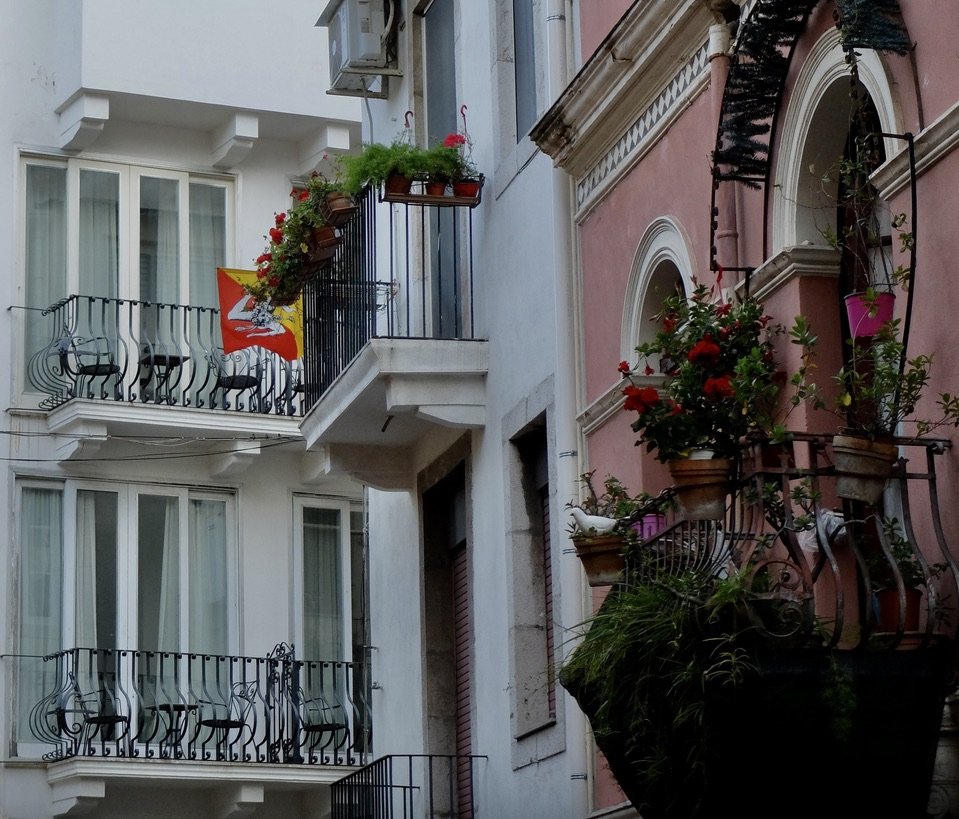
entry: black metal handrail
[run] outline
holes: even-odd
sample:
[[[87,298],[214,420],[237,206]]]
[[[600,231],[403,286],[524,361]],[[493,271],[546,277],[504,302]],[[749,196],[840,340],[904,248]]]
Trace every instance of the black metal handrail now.
[[[74,398],[283,415],[303,415],[305,390],[302,359],[288,360],[259,344],[225,353],[221,339],[219,309],[212,308],[72,294],[41,312],[47,339],[32,355],[28,367],[28,385],[45,396],[40,403],[41,408],[54,408]]]
[[[896,437],[900,455],[886,480],[886,497],[874,504],[839,498],[830,507],[825,499],[835,498],[837,476],[831,435],[795,433],[788,452],[772,463],[762,461],[758,446],[743,450],[722,520],[680,520],[639,544],[629,556],[626,583],[660,573],[698,572],[705,578],[721,577],[732,567],[745,570],[750,593],[746,598],[752,626],[769,640],[792,643],[813,637],[829,645],[895,649],[906,639],[920,645],[956,635],[959,622],[954,603],[959,597],[959,555],[947,540],[941,520],[936,477],[936,460],[950,447],[947,440]],[[891,604],[884,616],[880,606],[886,591]]]
[[[358,199],[358,213],[342,230],[343,242],[331,266],[306,284],[303,296],[307,404],[312,406],[372,338],[469,339],[474,338],[472,231],[471,207],[462,204],[466,200],[447,197],[421,197],[402,203],[378,201],[377,192],[368,187]],[[389,230],[378,234],[377,215],[388,208]]]
[[[411,819],[415,817],[448,817],[452,819],[474,819],[476,807],[473,784],[476,762],[487,757],[479,755],[406,754],[381,757],[333,784],[331,789],[332,819],[351,819],[362,816],[366,819]]]
[[[280,643],[268,657],[82,648],[65,649],[43,658],[44,667],[32,679],[41,679],[45,690],[30,713],[30,731],[36,740],[52,747],[42,758],[52,760],[79,756],[142,759],[181,759],[199,761],[354,766],[366,763],[371,729],[371,715],[367,697],[368,679],[365,666],[351,661],[297,660],[291,647]]]

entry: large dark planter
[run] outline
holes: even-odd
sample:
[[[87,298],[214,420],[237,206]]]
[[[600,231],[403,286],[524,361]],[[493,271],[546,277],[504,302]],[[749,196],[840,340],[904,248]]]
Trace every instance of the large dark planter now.
[[[642,775],[649,765],[642,748],[632,747],[629,737],[615,733],[597,736],[597,742],[622,790],[647,819],[687,819],[730,816],[745,819],[870,816],[915,819],[925,817],[946,692],[952,676],[953,640],[943,640],[909,650],[833,652],[832,657],[848,678],[855,696],[844,704],[835,700],[834,669],[829,652],[802,649],[765,654],[755,660],[759,670],[738,687],[708,690],[705,723],[698,732],[706,741],[703,771],[691,771],[682,766],[691,742],[698,741],[697,735],[677,736],[669,752],[670,775],[650,790]],[[596,704],[586,690],[570,690],[588,717],[596,714]]]

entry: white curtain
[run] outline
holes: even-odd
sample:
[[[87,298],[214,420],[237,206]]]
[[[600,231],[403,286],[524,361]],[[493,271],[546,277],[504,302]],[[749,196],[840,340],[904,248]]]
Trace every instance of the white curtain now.
[[[82,647],[97,648],[97,608],[96,604],[97,588],[96,510],[94,492],[80,491],[77,494],[77,584],[75,639],[76,645]]]
[[[119,174],[112,172],[101,172],[81,169],[79,173],[79,289],[81,294],[114,298],[118,297],[119,245]]]
[[[216,268],[226,265],[226,192],[224,188],[192,182],[189,186],[189,260],[190,304],[194,306],[218,307],[217,292]]]
[[[220,500],[191,498],[189,508],[189,650],[218,654],[228,654],[228,580],[226,518],[226,503]]]
[[[66,172],[65,168],[27,164],[26,169],[26,197],[25,208],[26,238],[25,273],[27,306],[38,310],[27,315],[25,353],[27,361],[37,351],[49,347],[62,328],[52,328],[49,321],[42,319],[38,311],[44,309],[66,295],[67,280],[66,259]]]
[[[28,722],[30,710],[43,694],[54,690],[56,664],[43,662],[41,657],[62,648],[63,545],[62,534],[62,492],[58,489],[26,488],[22,489],[20,541],[20,618],[19,651],[24,657],[17,668],[19,680],[18,721],[18,737],[29,740]]]
[[[178,184],[176,180],[141,176],[140,184],[140,300],[168,303],[179,303],[179,247]]]
[[[340,579],[340,528],[343,524],[339,510],[305,507],[303,511],[304,619],[304,636],[303,657],[309,659],[343,659],[342,635],[343,631],[342,619],[343,597]]]
[[[179,651],[180,597],[179,544],[179,499],[175,496],[161,496],[141,494],[138,498],[138,581],[137,587],[138,607],[138,648],[143,651]]]

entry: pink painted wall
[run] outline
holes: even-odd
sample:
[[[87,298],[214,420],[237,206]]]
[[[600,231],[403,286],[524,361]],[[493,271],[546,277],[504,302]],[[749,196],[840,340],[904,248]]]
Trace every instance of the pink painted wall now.
[[[708,281],[709,246],[710,162],[717,127],[716,89],[708,89],[687,108],[662,138],[578,226],[581,259],[584,342],[584,407],[593,404],[619,382],[620,336],[628,281],[637,247],[648,226],[659,217],[672,216],[687,234],[695,272]],[[918,180],[917,264],[909,355],[933,354],[932,376],[921,411],[924,417],[935,417],[935,397],[941,392],[959,393],[959,235],[956,225],[959,200],[959,150],[952,150],[925,169]],[[955,40],[959,11],[953,0],[902,2],[906,25],[916,46],[913,57],[885,57],[903,128],[917,134],[956,105],[959,95]],[[839,302],[835,281],[827,277],[796,280],[767,299],[767,311],[787,326],[798,312],[809,317],[820,336],[816,381],[828,389],[840,363]],[[670,483],[665,466],[635,447],[630,414],[620,411],[588,435],[585,467],[618,476],[631,491],[657,492]],[[953,447],[937,459],[942,516],[949,542],[959,539],[959,451],[959,431],[949,426],[934,433],[951,441]],[[740,263],[762,263],[771,238],[763,234],[765,197],[741,188],[738,192]],[[582,52],[588,57],[631,3],[597,0],[580,5]],[[781,109],[788,105],[790,90],[812,44],[833,24],[831,3],[821,3],[811,16],[809,27],[796,49]],[[834,433],[841,424],[833,414],[801,410],[790,419],[792,428]],[[609,806],[623,799],[599,765],[594,791],[595,807]],[[914,522],[921,542],[928,540],[928,515]],[[894,211],[908,209],[908,189],[892,202]],[[780,360],[795,364],[795,350],[780,347]],[[773,145],[773,162],[777,157],[776,145],[795,136],[777,132]],[[901,296],[897,308],[901,316],[906,300]]]
[[[581,57],[584,62],[594,52],[616,23],[632,4],[632,0],[589,0],[579,4],[581,48]]]

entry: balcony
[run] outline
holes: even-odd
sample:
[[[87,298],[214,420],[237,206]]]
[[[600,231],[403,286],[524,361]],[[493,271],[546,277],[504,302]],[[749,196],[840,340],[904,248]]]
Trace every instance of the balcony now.
[[[290,647],[280,644],[267,658],[186,653],[74,648],[44,656],[42,664],[24,665],[34,680],[41,680],[45,691],[30,712],[30,730],[36,741],[48,747],[42,758],[50,762],[76,757],[126,758],[131,760],[176,759],[199,761],[348,766],[363,764],[371,731],[371,717],[366,698],[368,682],[364,665],[344,661],[298,660]]]
[[[596,738],[625,794],[637,805],[647,800],[659,809],[670,799],[702,800],[708,815],[813,815],[828,807],[837,815],[920,816],[925,810],[942,732],[945,697],[952,688],[957,628],[957,551],[941,520],[936,476],[949,442],[935,439],[896,438],[899,456],[878,500],[860,500],[843,484],[853,471],[837,472],[834,436],[797,433],[790,447],[766,461],[760,448],[744,450],[736,478],[724,487],[728,503],[721,519],[677,519],[669,526],[627,547],[623,569],[559,678],[592,721]],[[652,772],[643,762],[665,750],[683,763]],[[794,774],[813,764],[815,788],[789,788]],[[751,773],[741,766],[761,747],[768,762]],[[742,780],[750,799],[724,784]]]
[[[473,310],[472,207],[453,197],[413,196],[410,202],[385,201],[376,191],[367,190],[357,216],[346,229],[344,243],[331,274],[317,278],[304,290],[305,376],[308,411],[300,428],[308,446],[325,452],[328,471],[346,472],[375,487],[392,489],[410,486],[411,454],[422,440],[440,430],[480,428],[485,424],[485,384],[488,365],[487,343],[475,335]]]
[[[473,786],[477,765],[487,757],[475,755],[391,755],[378,759],[361,769],[346,776],[332,786],[332,819],[352,819],[359,816],[368,819],[411,819],[415,817],[452,817],[456,819],[474,819],[476,809]]]

